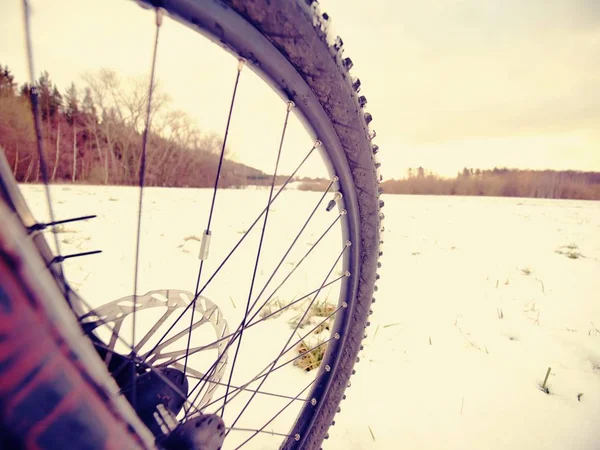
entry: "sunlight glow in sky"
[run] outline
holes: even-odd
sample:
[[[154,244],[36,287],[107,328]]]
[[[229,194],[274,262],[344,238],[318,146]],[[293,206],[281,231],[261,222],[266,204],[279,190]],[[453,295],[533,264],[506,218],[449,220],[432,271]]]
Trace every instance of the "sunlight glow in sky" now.
[[[543,169],[600,170],[600,3],[594,0],[450,0],[394,1],[322,0],[323,10],[332,14],[334,30],[344,38],[346,53],[354,61],[353,73],[361,78],[364,94],[368,99],[386,178],[402,177],[408,167],[422,166],[445,175],[453,175],[464,166],[486,168],[497,166]],[[152,13],[124,0],[91,1],[87,0],[35,0],[33,22],[36,71],[47,70],[62,91],[84,71],[108,67],[126,75],[148,74],[154,29]],[[189,112],[202,129],[223,132],[237,65],[235,59],[190,30],[167,20],[161,32],[157,76],[172,99],[172,107]],[[249,71],[244,72],[229,145],[241,161],[270,171],[283,122],[286,106]],[[4,0],[0,5],[0,63],[9,65],[20,84],[26,80],[21,0]],[[310,144],[297,123],[288,131],[289,148],[283,167],[288,171],[301,157],[300,152]]]

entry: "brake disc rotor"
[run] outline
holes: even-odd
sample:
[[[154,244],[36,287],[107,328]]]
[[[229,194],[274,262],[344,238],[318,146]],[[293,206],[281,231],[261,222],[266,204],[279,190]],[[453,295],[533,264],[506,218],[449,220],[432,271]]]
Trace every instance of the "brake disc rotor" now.
[[[217,363],[209,375],[187,366],[185,372],[187,376],[205,382],[207,387],[197,406],[200,410],[210,402],[215,391],[220,383],[225,371],[228,357],[226,350],[228,340],[224,338],[229,334],[229,327],[217,305],[204,296],[198,296],[194,307],[195,311],[192,332],[202,326],[212,325],[216,336],[215,340],[204,345],[192,346],[188,349],[174,350],[168,348],[181,339],[187,340],[190,331],[189,328],[167,337],[145,354],[139,352],[156,333],[163,333],[168,329],[165,324],[172,314],[187,307],[195,296],[189,291],[171,289],[149,291],[145,295],[124,297],[101,306],[83,315],[79,320],[87,331],[91,331],[106,325],[112,329],[110,339],[106,347],[107,352],[104,361],[108,365],[113,357],[121,328],[125,319],[134,312],[134,299],[136,312],[156,308],[166,308],[166,312],[154,323],[150,329],[134,348],[134,353],[149,366],[156,368],[171,367],[184,372],[184,366],[180,361],[184,359],[187,351],[188,356],[204,351],[217,350]]]

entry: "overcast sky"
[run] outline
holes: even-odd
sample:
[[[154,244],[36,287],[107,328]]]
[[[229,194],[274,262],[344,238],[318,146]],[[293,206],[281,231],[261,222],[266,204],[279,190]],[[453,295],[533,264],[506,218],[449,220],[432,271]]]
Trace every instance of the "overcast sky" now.
[[[354,74],[359,76],[372,113],[386,179],[403,175],[408,167],[422,166],[450,176],[464,166],[486,168],[497,166],[590,170],[600,170],[600,3],[596,0],[370,0],[322,0],[323,9],[332,15],[334,30],[344,38],[346,54],[354,60]],[[109,66],[126,75],[148,74],[153,34],[153,15],[124,0],[36,0],[34,23],[36,70],[47,69],[62,90],[86,70]],[[190,112],[201,127],[222,132],[233,86],[236,60],[183,27],[168,22],[163,26],[158,59],[158,75],[174,106]],[[233,123],[235,131],[229,143],[242,160],[266,169],[272,164],[265,159],[265,148],[276,148],[285,110],[278,98],[260,87],[256,77],[244,71]],[[26,77],[20,0],[0,1],[0,63],[9,65],[21,83]],[[310,142],[302,138],[300,128],[295,124],[290,131],[290,150],[285,163],[290,168]]]

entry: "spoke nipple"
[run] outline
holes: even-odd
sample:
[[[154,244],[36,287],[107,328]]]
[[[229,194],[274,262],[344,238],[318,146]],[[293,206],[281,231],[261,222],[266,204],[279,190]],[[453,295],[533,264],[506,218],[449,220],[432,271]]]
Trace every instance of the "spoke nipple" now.
[[[340,214],[341,215],[343,216],[347,214],[347,209],[346,211],[345,209],[341,211]]]
[[[351,241],[347,240],[345,245],[346,247],[350,247],[352,245]]]
[[[321,141],[317,139],[314,144],[314,148],[316,148],[322,145],[322,142]]]
[[[238,66],[237,68],[238,72],[242,72],[241,71],[244,66],[246,62],[246,60],[242,58],[241,57],[238,61]]]
[[[163,21],[164,9],[162,8],[157,8],[156,11],[156,26],[159,27],[162,25]]]
[[[333,178],[333,182],[337,182],[339,181],[339,177],[338,176],[334,176]]]
[[[209,230],[205,230],[201,241],[201,246],[199,254],[199,259],[202,260],[207,260],[209,255],[210,242],[211,238],[211,233]]]
[[[315,406],[317,403],[317,401],[314,397],[310,402],[312,406]]]
[[[343,308],[347,308],[348,304],[345,302],[343,302],[342,305]]]
[[[350,277],[351,276],[351,272],[350,271],[346,271],[344,275],[347,277]]]
[[[299,441],[301,436],[299,435],[301,434],[295,434],[294,438],[295,438],[296,441]]]
[[[296,104],[292,101],[290,99],[287,103],[287,110],[288,112],[291,111],[291,110],[295,105]]]
[[[340,335],[337,333],[336,334],[335,332],[334,339],[338,340],[340,339]]]
[[[325,366],[325,371],[328,372],[332,371],[331,370],[331,367],[328,365]]]
[[[338,191],[339,192],[335,192],[334,197],[332,200],[330,200],[326,208],[327,212],[331,211],[335,205],[337,200],[339,200],[342,198],[342,194]]]

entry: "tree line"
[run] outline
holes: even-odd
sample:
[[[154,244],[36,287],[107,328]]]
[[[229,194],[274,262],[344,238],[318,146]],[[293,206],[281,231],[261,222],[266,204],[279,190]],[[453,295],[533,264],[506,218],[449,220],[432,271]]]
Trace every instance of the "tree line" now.
[[[26,83],[19,86],[9,68],[0,64],[0,144],[18,182],[42,182],[31,105],[31,93],[34,86],[37,92],[46,163],[51,181],[96,184],[129,185],[138,183],[142,152],[142,137],[145,126],[149,100],[147,80],[140,78],[124,79],[111,70],[104,69],[84,75],[80,87],[73,83],[62,93],[52,81],[48,72],[43,72],[33,85]],[[151,124],[146,150],[146,184],[152,186],[195,187],[209,187],[213,185],[223,141],[217,134],[201,132],[186,113],[169,108],[169,99],[156,84],[153,88],[150,116]],[[227,147],[219,184],[223,187],[241,187],[247,185],[265,185],[271,183],[271,177],[259,170],[233,161]],[[276,182],[281,183],[285,177],[279,176]]]
[[[45,156],[51,181],[95,184],[132,185],[138,182],[142,150],[142,138],[148,107],[148,81],[143,78],[124,79],[113,71],[104,69],[84,75],[79,86],[73,83],[62,93],[52,81],[48,72],[43,72],[33,85],[26,83],[19,86],[9,68],[0,64],[0,144],[18,182],[42,182],[31,108],[31,88],[37,89]],[[444,195],[466,195],[587,199],[600,200],[600,173],[571,171],[541,171],[498,168],[487,170],[465,168],[453,178],[442,177],[421,167],[409,169],[405,178],[383,181],[382,188],[389,194]],[[147,144],[146,184],[152,186],[195,187],[213,187],[223,140],[213,133],[203,133],[183,111],[170,109],[170,100],[157,83],[153,88],[150,131]],[[238,187],[270,184],[271,177],[261,171],[233,161],[231,151],[227,148],[219,183],[223,187]],[[324,191],[329,183],[329,179],[300,179],[300,189]],[[281,184],[286,178],[278,175],[276,183]]]
[[[503,168],[496,168],[488,170],[475,169],[466,167],[453,178],[446,178],[420,167],[415,169],[409,169],[406,177],[402,179],[385,180],[382,184],[385,193],[393,194],[489,196],[547,198],[564,199],[600,200],[600,173],[595,172],[540,170],[526,170]]]

